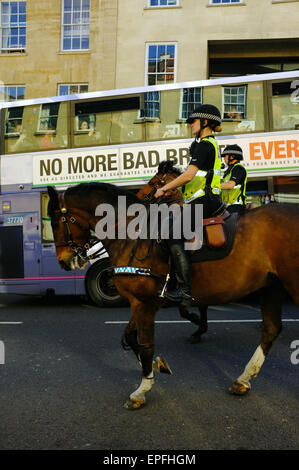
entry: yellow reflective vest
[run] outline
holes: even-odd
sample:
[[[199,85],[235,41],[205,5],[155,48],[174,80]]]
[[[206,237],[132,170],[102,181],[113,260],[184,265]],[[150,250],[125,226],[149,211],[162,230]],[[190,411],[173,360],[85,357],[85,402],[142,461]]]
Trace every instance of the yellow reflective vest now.
[[[186,184],[183,188],[182,192],[185,203],[189,203],[197,198],[204,196],[206,194],[207,176],[211,181],[210,185],[212,193],[216,195],[220,195],[221,173],[221,157],[217,141],[214,137],[206,137],[200,140],[204,140],[209,141],[213,145],[215,153],[214,164],[213,169],[206,171],[198,170],[193,180]],[[213,174],[208,174],[210,172]]]
[[[233,189],[222,189],[221,192],[221,196],[222,202],[225,202],[227,206],[228,205],[237,204],[246,206],[246,195],[245,195],[247,179],[247,173],[246,171],[246,176],[244,181],[243,184],[235,185]],[[238,162],[233,165],[229,172],[225,177],[223,181],[225,183],[230,181],[233,169],[238,165],[243,166]]]

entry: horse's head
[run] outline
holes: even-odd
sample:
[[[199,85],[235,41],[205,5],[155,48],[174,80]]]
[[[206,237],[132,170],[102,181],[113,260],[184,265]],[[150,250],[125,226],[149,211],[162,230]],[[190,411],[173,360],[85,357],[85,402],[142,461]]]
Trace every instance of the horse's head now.
[[[48,214],[51,220],[51,224],[53,232],[56,249],[57,257],[60,265],[63,269],[68,270],[79,268],[83,269],[87,266],[87,261],[85,257],[86,251],[90,247],[89,243],[91,238],[89,220],[89,214],[79,209],[72,208],[68,208],[65,201],[63,192],[60,196],[53,187],[48,187],[49,200],[48,209]]]
[[[164,161],[159,164],[158,171],[155,176],[151,178],[149,182],[145,185],[138,191],[137,196],[148,204],[158,201],[153,197],[158,188],[160,188],[165,185],[169,182],[177,178],[181,173],[179,169],[174,167],[174,162],[171,160],[167,161]],[[184,204],[183,203],[183,199],[181,194],[179,190],[175,189],[166,192],[164,196],[162,196],[163,202],[170,204],[175,202],[180,205]]]

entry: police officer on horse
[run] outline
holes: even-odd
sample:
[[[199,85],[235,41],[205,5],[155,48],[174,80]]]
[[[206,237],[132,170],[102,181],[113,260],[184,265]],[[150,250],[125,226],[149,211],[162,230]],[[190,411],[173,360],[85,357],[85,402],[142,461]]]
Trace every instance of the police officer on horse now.
[[[155,194],[156,198],[162,197],[166,191],[180,188],[184,199],[185,204],[191,204],[191,212],[193,220],[196,207],[197,204],[202,204],[204,218],[214,215],[221,206],[220,192],[221,176],[221,157],[218,144],[213,134],[214,131],[221,132],[221,116],[220,112],[216,106],[209,104],[202,104],[189,115],[187,121],[191,126],[192,132],[195,136],[195,140],[191,144],[190,151],[191,159],[188,167],[185,172],[172,181],[168,183],[163,187],[158,189]],[[170,239],[166,241],[174,267],[178,283],[178,287],[172,290],[165,292],[165,298],[182,306],[186,306],[190,305],[192,298],[189,259],[184,249],[184,240],[172,237],[170,228]]]
[[[228,212],[232,213],[236,212],[240,214],[244,213],[246,208],[246,195],[247,171],[240,163],[243,159],[243,153],[241,148],[237,145],[227,145],[221,155],[225,162],[227,169],[223,176],[223,181],[221,184],[221,195],[222,201],[226,204]]]

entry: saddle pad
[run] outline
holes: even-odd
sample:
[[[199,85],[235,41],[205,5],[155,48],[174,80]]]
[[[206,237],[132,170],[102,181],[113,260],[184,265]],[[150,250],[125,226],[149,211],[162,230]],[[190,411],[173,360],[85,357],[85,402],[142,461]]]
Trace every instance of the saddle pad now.
[[[190,261],[193,263],[197,262],[210,261],[221,259],[229,255],[233,247],[236,229],[237,223],[238,213],[233,213],[227,218],[222,226],[224,230],[226,237],[227,241],[225,245],[219,248],[213,248],[207,245],[203,245],[200,249],[190,254]]]

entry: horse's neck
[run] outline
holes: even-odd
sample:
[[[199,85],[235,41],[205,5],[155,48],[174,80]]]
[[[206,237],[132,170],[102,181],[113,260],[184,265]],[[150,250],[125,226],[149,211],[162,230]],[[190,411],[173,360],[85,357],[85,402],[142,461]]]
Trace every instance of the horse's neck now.
[[[107,201],[92,199],[84,203],[88,206],[88,211],[90,215],[90,226],[95,232],[101,242],[109,255],[112,265],[127,265],[132,257],[132,264],[136,263],[136,261],[143,261],[148,264],[157,263],[158,259],[155,248],[154,249],[150,249],[151,241],[147,239],[139,239],[137,242],[128,236],[127,229],[128,224],[132,218],[127,216],[126,220],[120,219],[115,214],[114,226],[114,236],[104,237],[99,236],[97,232],[97,224],[102,218],[102,216],[95,216],[97,206],[102,203],[109,203]],[[119,230],[121,226],[121,236]]]

